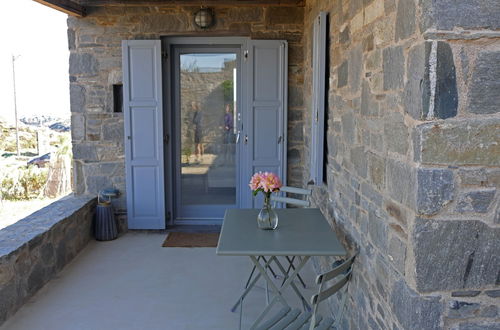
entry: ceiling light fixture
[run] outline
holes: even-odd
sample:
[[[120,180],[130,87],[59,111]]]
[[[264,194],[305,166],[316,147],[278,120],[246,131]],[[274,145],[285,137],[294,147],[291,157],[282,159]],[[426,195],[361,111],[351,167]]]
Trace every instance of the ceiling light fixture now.
[[[194,13],[194,21],[196,25],[197,26],[202,29],[206,29],[212,26],[215,22],[213,10],[209,8],[206,8],[202,7],[201,9]]]

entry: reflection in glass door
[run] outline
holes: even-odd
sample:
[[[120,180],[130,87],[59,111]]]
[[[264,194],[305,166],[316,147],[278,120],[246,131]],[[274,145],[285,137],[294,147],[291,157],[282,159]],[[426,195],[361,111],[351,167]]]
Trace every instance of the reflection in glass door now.
[[[174,116],[176,142],[175,191],[175,220],[176,224],[217,223],[221,221],[226,209],[237,206],[238,181],[237,164],[237,142],[238,80],[239,60],[237,49],[217,48],[184,48],[176,48],[174,66],[174,94],[176,98]]]

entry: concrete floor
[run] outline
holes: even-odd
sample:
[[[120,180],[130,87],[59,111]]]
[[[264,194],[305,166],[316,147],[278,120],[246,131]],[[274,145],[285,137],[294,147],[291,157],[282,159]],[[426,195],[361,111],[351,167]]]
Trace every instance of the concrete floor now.
[[[70,264],[62,271],[58,277],[50,282],[0,328],[4,330],[11,329],[29,330],[34,329],[66,330],[121,329],[165,329],[169,330],[194,329],[238,329],[239,312],[231,313],[230,308],[238,297],[251,268],[249,259],[244,257],[216,257],[214,248],[161,248],[165,234],[129,233],[112,242],[93,242]],[[243,313],[243,329],[248,329],[251,323],[265,307],[265,294],[261,283],[245,299]],[[305,295],[308,299],[314,290],[312,262],[302,271],[308,285]],[[298,305],[298,299],[290,292],[289,301]],[[323,307],[323,313],[328,309],[326,302]]]

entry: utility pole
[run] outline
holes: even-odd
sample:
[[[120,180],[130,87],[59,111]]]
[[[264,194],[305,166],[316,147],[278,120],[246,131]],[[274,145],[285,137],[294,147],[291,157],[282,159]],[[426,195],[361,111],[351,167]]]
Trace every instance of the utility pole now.
[[[12,62],[13,78],[13,82],[14,102],[15,117],[16,137],[16,141],[17,155],[19,158],[20,154],[20,150],[19,133],[18,123],[17,104],[16,89],[15,68],[15,61],[19,56],[20,55],[16,56],[12,55]]]

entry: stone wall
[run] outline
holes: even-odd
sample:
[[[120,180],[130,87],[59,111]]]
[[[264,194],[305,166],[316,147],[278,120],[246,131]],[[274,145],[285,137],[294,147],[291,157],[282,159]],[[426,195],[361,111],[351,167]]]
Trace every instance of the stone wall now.
[[[500,167],[500,7],[499,1],[363,0],[311,1],[306,2],[305,27],[305,105],[309,114],[311,101],[311,46],[312,22],[320,11],[329,11],[329,72],[326,182],[314,191],[314,199],[353,251],[359,251],[342,329],[480,329],[493,329],[500,325],[499,311],[500,227],[499,179]],[[305,134],[307,160],[310,122],[306,114]],[[331,260],[321,260],[323,267],[331,267]],[[308,170],[306,165],[304,177],[306,183]]]
[[[10,316],[14,314],[21,306],[50,280],[84,248],[92,237],[92,223],[95,211],[96,199],[92,197],[77,197],[69,196],[57,201],[10,226],[0,230],[0,325]]]
[[[95,194],[101,189],[107,187],[115,187],[124,194],[113,203],[118,211],[125,209],[125,183],[123,129],[123,113],[113,113],[112,84],[122,83],[121,56],[121,41],[127,39],[158,39],[163,36],[247,36],[257,39],[286,39],[289,43],[289,91],[288,128],[289,132],[288,153],[289,165],[288,170],[290,182],[296,185],[302,181],[302,170],[300,166],[303,152],[302,130],[303,102],[302,88],[303,78],[303,49],[302,42],[303,20],[303,7],[244,6],[215,8],[216,22],[215,26],[205,31],[195,28],[193,21],[193,13],[200,7],[158,5],[152,6],[128,5],[107,5],[98,7],[89,7],[86,18],[68,18],[68,33],[70,53],[70,81],[73,147],[75,175],[75,190],[77,194],[89,193]]]

